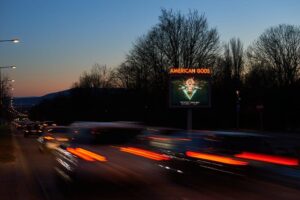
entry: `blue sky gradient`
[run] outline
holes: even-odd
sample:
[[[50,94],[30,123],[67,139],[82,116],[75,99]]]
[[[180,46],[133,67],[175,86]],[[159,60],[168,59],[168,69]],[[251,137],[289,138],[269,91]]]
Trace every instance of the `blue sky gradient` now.
[[[112,67],[117,67],[125,58],[126,54],[131,48],[133,42],[148,31],[151,27],[158,23],[158,19],[162,8],[171,9],[184,13],[195,9],[206,15],[210,27],[216,27],[220,35],[221,41],[226,42],[233,37],[239,37],[246,47],[258,37],[266,28],[283,23],[296,25],[300,24],[300,0],[294,0],[105,0],[0,0],[0,39],[6,39],[17,37],[21,39],[21,43],[17,44],[5,43],[0,43],[0,66],[11,65],[16,65],[17,69],[13,71],[6,71],[10,77],[16,79],[14,96],[37,96],[52,92],[69,88],[84,70],[89,70],[94,63],[105,64]]]

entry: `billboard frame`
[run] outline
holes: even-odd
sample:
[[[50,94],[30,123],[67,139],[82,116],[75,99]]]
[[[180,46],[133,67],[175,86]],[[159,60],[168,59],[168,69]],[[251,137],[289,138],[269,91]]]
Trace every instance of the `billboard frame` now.
[[[169,108],[181,108],[188,109],[207,108],[211,108],[211,74],[210,69],[206,68],[174,68],[170,68],[169,75],[169,87],[168,85],[169,91],[168,93],[169,97]],[[172,102],[172,81],[173,77],[187,77],[189,76],[193,76],[198,78],[199,79],[207,81],[208,85],[208,103],[204,105],[173,105]],[[174,74],[172,73],[172,69],[174,69],[176,70]],[[203,71],[206,73],[202,73]],[[201,73],[197,73],[198,72],[199,72]]]

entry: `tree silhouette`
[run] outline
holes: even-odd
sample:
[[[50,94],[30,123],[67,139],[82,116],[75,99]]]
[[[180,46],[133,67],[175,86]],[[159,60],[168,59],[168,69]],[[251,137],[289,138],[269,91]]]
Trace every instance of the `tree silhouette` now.
[[[276,75],[276,80],[278,85],[283,86],[287,86],[292,84],[296,82],[299,77],[300,63],[300,28],[297,26],[282,24],[281,25],[269,28],[263,33],[253,45],[249,48],[248,53],[249,58],[260,64],[266,64],[272,67]]]

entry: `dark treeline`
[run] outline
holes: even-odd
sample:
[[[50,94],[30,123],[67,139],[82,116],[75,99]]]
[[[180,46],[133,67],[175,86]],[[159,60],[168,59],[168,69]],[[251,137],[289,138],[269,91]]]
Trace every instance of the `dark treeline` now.
[[[136,41],[123,62],[119,67],[114,69],[97,64],[88,72],[84,72],[73,86],[70,95],[58,97],[52,100],[45,101],[35,107],[31,111],[31,118],[40,120],[47,119],[65,123],[78,120],[112,121],[117,120],[132,120],[143,121],[150,124],[168,125],[182,127],[186,126],[186,109],[170,109],[168,105],[168,68],[173,67],[184,67],[189,68],[208,67],[212,69],[212,108],[199,108],[193,110],[193,128],[224,129],[229,129],[238,127],[247,129],[286,130],[294,131],[300,129],[300,81],[299,77],[300,61],[300,27],[284,24],[266,29],[264,33],[246,49],[239,38],[232,38],[229,42],[221,44],[219,38],[219,34],[215,28],[210,28],[204,15],[200,15],[197,11],[190,12],[186,15],[170,10],[162,10],[158,23]],[[240,120],[237,125],[237,116]]]
[[[3,76],[5,77],[1,77],[0,82],[0,120],[2,123],[2,120],[11,118],[11,114],[9,112],[9,108],[11,107],[12,103],[12,84],[13,80],[10,80],[8,76]]]

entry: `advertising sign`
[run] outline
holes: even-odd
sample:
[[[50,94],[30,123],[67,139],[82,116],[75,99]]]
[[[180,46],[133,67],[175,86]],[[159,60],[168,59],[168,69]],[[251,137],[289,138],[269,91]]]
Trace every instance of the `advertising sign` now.
[[[169,93],[170,91],[170,107],[186,107],[190,108],[197,107],[210,107],[210,75],[211,73],[209,69],[205,68],[171,68],[170,70]]]

